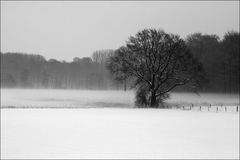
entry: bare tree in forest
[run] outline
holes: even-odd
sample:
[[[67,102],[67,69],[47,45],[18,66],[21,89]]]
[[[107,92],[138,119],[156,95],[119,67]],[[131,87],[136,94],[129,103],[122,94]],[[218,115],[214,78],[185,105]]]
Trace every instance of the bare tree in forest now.
[[[224,56],[223,52],[220,49],[219,39],[221,39],[216,35],[211,35],[199,33],[193,33],[195,34],[188,35],[185,42],[188,47],[191,51],[192,54],[194,58],[198,59],[198,61],[202,63],[203,67],[206,72],[206,76],[209,81],[205,86],[204,85],[203,91],[208,91],[212,92],[217,91],[221,91],[221,87],[218,86],[224,86],[226,85],[222,83],[224,78],[223,70],[224,66],[223,64]]]
[[[106,68],[106,63],[109,58],[114,55],[115,51],[116,50],[110,49],[104,49],[100,50],[97,50],[93,52],[92,57],[93,62],[94,62],[100,65],[98,68],[98,72],[102,74],[98,74],[98,79],[100,79],[105,84],[106,84],[110,85],[113,81],[112,82],[112,77],[110,73],[109,75],[109,71]],[[117,81],[120,82],[120,86],[122,84],[124,85],[124,89],[126,92],[127,87],[127,83],[126,79],[121,80],[123,81]]]
[[[24,69],[21,73],[20,77],[21,76],[20,80],[21,78],[21,83],[22,87],[29,87],[30,85],[30,72],[26,69]]]
[[[239,32],[231,31],[232,32],[227,32],[224,36],[222,40],[216,35],[212,35],[197,33],[192,34],[186,37],[186,43],[188,47],[189,47],[194,57],[198,59],[202,64],[206,72],[206,76],[209,81],[204,87],[204,92],[223,92],[227,94],[230,93],[238,93],[239,91],[239,39],[240,35]]]
[[[184,40],[180,39],[178,35],[168,34],[161,30],[149,29],[145,29],[145,30],[138,32],[135,36],[131,36],[124,47],[119,48],[115,53],[115,55],[110,58],[107,65],[109,69],[114,75],[117,79],[121,79],[124,75],[134,80],[134,87],[139,91],[143,90],[145,92],[140,92],[146,100],[146,105],[154,108],[159,107],[159,102],[160,104],[167,96],[168,92],[179,86],[188,84],[188,86],[195,89],[200,86],[200,80],[204,77],[203,70],[201,64],[197,60],[193,58],[189,50],[185,44]],[[160,107],[164,107],[161,104]]]
[[[239,59],[240,55],[239,44],[240,34],[239,32],[231,31],[232,32],[227,32],[224,36],[224,37],[221,43],[222,49],[222,50],[225,54],[224,60],[225,70],[226,71],[225,74],[227,75],[227,79],[226,79],[228,86],[228,91],[229,93],[233,93],[235,92],[239,93],[239,69],[240,71],[239,64]]]
[[[115,51],[116,50],[109,49],[105,49],[103,50],[98,50],[93,52],[92,57],[93,61],[98,63],[101,64],[105,65],[107,59],[113,55]]]

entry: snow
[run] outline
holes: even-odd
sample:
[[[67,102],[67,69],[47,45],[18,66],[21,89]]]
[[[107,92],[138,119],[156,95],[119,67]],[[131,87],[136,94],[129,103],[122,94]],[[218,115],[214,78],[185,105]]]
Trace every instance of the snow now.
[[[188,106],[193,103],[196,107],[190,111],[189,110],[165,109],[140,109],[134,108],[134,92],[130,91],[126,92],[122,91],[91,91],[69,90],[37,90],[5,89],[1,89],[1,105],[4,109],[0,109],[1,113],[1,159],[45,159],[56,158],[60,159],[87,158],[131,158],[144,159],[159,158],[184,159],[189,158],[193,159],[197,158],[204,159],[214,158],[239,159],[239,114],[234,107],[239,104],[239,95],[209,94],[202,94],[199,96],[194,94],[176,93],[171,94],[171,98],[166,102],[170,105]],[[11,106],[20,107],[19,109],[13,109],[5,108]],[[46,107],[43,109],[36,109],[33,107]],[[200,113],[198,106],[201,106],[202,111]],[[207,107],[212,105],[209,111]],[[26,107],[28,109],[22,109],[21,107]],[[227,106],[227,112],[224,111]]]
[[[123,109],[117,108],[89,108],[87,109],[1,109],[1,158],[35,159],[54,158],[70,159],[77,158],[135,158],[139,159],[148,158],[169,158],[173,159],[180,158],[213,158],[218,159],[220,158],[235,159],[239,158],[239,113],[226,113],[204,112],[175,110],[151,109],[135,109],[127,108]]]

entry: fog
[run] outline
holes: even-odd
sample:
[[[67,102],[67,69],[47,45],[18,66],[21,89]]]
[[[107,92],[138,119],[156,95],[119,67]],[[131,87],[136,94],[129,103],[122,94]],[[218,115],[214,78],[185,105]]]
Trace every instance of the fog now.
[[[65,90],[57,89],[53,90],[49,89],[43,90],[45,89],[1,89],[1,107],[10,107],[8,106],[17,107],[42,107],[46,108],[50,107],[55,108],[101,108],[109,107],[126,108],[134,108],[134,104],[135,94],[133,90],[127,91],[116,91],[112,90],[108,91],[94,90]],[[170,98],[165,102],[174,105],[188,105],[188,106],[192,104],[197,105],[222,105],[234,106],[239,105],[239,94],[220,94],[202,93],[198,94],[190,93],[171,93]]]

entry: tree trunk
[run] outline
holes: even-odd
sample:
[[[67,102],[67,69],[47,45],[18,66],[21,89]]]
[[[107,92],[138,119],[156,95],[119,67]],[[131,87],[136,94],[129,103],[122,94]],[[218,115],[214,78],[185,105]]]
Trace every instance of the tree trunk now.
[[[127,82],[125,77],[124,82],[124,91],[128,90],[127,89]]]
[[[157,108],[158,106],[156,98],[156,93],[154,92],[151,93],[151,98],[150,107],[153,108]]]

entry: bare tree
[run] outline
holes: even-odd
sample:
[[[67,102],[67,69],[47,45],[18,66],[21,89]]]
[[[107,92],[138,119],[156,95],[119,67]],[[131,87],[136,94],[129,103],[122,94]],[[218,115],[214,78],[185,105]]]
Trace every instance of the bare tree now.
[[[98,63],[101,64],[105,64],[107,59],[114,54],[115,50],[110,49],[106,49],[104,50],[98,50],[94,52],[93,51],[92,57],[93,61]]]
[[[226,82],[228,85],[228,87],[229,93],[238,92],[239,94],[239,58],[240,54],[239,49],[239,44],[240,34],[239,32],[231,31],[226,33],[225,33],[224,37],[221,43],[221,45],[222,49],[225,54],[224,61],[225,70],[224,74],[226,74]]]
[[[129,78],[134,79],[135,83],[134,87],[138,88],[142,86],[146,89],[148,94],[150,107],[159,107],[159,102],[158,100],[165,96],[168,92],[179,86],[188,84],[189,87],[196,88],[200,86],[200,77],[204,77],[203,70],[201,64],[196,60],[192,56],[189,50],[185,44],[184,40],[180,39],[178,35],[168,34],[161,30],[149,29],[145,29],[145,30],[138,32],[135,36],[131,36],[127,42],[126,46],[119,48],[115,53],[115,55],[110,58],[107,65],[110,71],[115,75],[116,79],[120,79],[124,76],[127,76]]]

